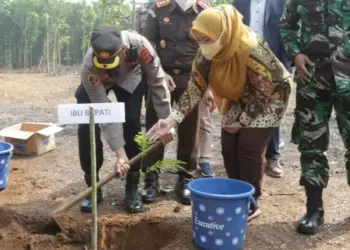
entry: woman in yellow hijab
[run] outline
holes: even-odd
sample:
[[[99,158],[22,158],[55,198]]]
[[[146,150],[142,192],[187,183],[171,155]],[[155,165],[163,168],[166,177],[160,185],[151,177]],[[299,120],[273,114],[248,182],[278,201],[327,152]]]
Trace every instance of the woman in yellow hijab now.
[[[267,145],[275,127],[279,127],[280,122],[285,112],[291,90],[290,84],[291,76],[268,46],[267,42],[258,36],[247,26],[243,24],[241,14],[231,5],[221,5],[214,8],[208,8],[199,14],[191,30],[191,35],[198,43],[200,47],[192,68],[192,75],[188,89],[180,99],[178,106],[167,119],[159,121],[149,132],[155,140],[159,138],[166,141],[168,131],[182,121],[200,101],[209,87],[213,94],[212,99],[222,116],[222,127],[221,140],[225,169],[229,177],[242,180],[252,184],[255,188],[255,197],[257,201],[261,194],[261,190],[264,168],[263,162]],[[260,209],[253,211],[248,220],[255,218],[260,214]]]

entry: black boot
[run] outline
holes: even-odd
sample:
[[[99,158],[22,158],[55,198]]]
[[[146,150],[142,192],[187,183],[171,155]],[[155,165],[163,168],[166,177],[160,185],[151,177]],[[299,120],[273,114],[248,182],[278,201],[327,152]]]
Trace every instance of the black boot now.
[[[125,197],[125,206],[126,210],[130,213],[138,213],[142,208],[142,202],[139,197],[138,194],[138,185],[140,177],[140,172],[133,172],[129,171],[127,174],[126,178]]]
[[[180,203],[181,203],[184,205],[191,205],[190,192],[187,187],[187,185],[191,180],[193,178],[189,178],[180,175],[177,183],[175,189],[177,195]]]
[[[324,211],[323,206],[322,193],[323,189],[318,187],[307,187],[305,188],[306,192],[307,202],[306,208],[307,206],[307,213],[302,218],[299,222],[297,229],[298,232],[302,234],[308,235],[312,235],[317,233],[319,226],[323,224],[324,222]]]
[[[91,213],[92,211],[92,198],[90,194],[89,196],[84,199],[81,203],[81,204],[80,208],[81,212],[86,213]],[[98,204],[102,202],[103,200],[102,190],[100,189],[98,189],[97,192],[97,202]],[[89,175],[85,175],[84,178],[87,185],[89,188],[91,185],[91,176]],[[99,181],[99,177],[97,175],[97,182]]]
[[[159,186],[158,177],[157,173],[153,172],[150,172],[149,174],[148,172],[145,178],[145,186],[142,192],[142,201],[145,203],[150,203],[155,202],[159,194]]]

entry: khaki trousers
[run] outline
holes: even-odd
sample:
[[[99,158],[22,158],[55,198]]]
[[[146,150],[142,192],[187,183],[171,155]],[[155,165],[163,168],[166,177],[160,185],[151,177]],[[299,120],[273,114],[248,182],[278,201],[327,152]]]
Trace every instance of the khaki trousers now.
[[[201,101],[198,108],[199,118],[199,125],[198,148],[198,163],[202,163],[206,162],[210,163],[212,156],[213,130],[211,116],[210,107],[208,99],[209,98],[205,95]]]

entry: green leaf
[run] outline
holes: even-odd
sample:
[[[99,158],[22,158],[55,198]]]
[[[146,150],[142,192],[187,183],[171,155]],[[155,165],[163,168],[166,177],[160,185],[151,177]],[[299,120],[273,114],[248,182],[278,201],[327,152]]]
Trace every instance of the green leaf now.
[[[155,141],[151,140],[148,135],[144,132],[139,132],[135,137],[135,142],[137,143],[140,150],[143,156],[145,156],[145,152],[150,146],[154,144]]]
[[[181,166],[185,164],[185,162],[179,160],[173,159],[164,159],[164,160],[156,162],[153,166],[151,166],[147,172],[151,172],[153,171],[159,174],[159,173],[164,172],[170,171],[171,172],[183,171],[185,169]]]

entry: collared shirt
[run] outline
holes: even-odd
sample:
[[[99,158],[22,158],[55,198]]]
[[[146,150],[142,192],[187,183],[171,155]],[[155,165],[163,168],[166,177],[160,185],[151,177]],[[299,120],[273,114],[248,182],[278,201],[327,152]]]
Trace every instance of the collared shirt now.
[[[196,55],[198,48],[197,42],[191,37],[190,32],[192,25],[198,14],[203,8],[197,4],[192,8],[185,12],[177,5],[175,1],[172,2],[165,6],[161,7],[153,6],[150,10],[145,26],[141,34],[156,45],[156,49],[162,63],[162,65],[165,70],[172,69],[185,69],[189,70],[191,68],[192,62]]]
[[[140,61],[135,64],[129,64],[123,53],[120,54],[120,64],[118,70],[111,76],[106,75],[106,71],[94,67],[92,61],[93,53],[90,47],[85,56],[81,72],[81,81],[92,103],[108,103],[109,101],[106,91],[116,84],[132,94],[141,81],[141,65],[147,76],[148,83],[152,97],[153,104],[158,118],[164,119],[169,116],[171,110],[170,105],[170,94],[165,79],[165,74],[161,66],[160,61],[152,46],[147,39],[135,32],[129,31],[122,31],[121,34],[125,49],[129,49],[131,44],[137,47],[140,54]],[[122,124],[109,123],[111,124],[100,124],[104,136],[110,147],[114,151],[124,146],[125,142],[123,136],[123,129]]]
[[[290,74],[269,48],[268,43],[259,36],[257,46],[252,50],[247,63],[247,82],[242,97],[236,101],[232,101],[228,100],[230,104],[227,111],[222,118],[222,125],[226,126],[238,122],[247,127],[261,128],[272,127],[279,127],[282,118],[286,109],[291,91],[291,83],[292,79]],[[181,97],[177,105],[172,111],[171,117],[179,123],[195,108],[202,99],[206,90],[211,87],[215,90],[213,86],[209,84],[210,61],[204,58],[199,51],[194,61],[191,77],[188,88]]]
[[[264,37],[263,31],[264,25],[264,18],[265,12],[266,0],[251,0],[250,15],[250,25],[249,25],[255,33],[257,33],[259,36]]]

